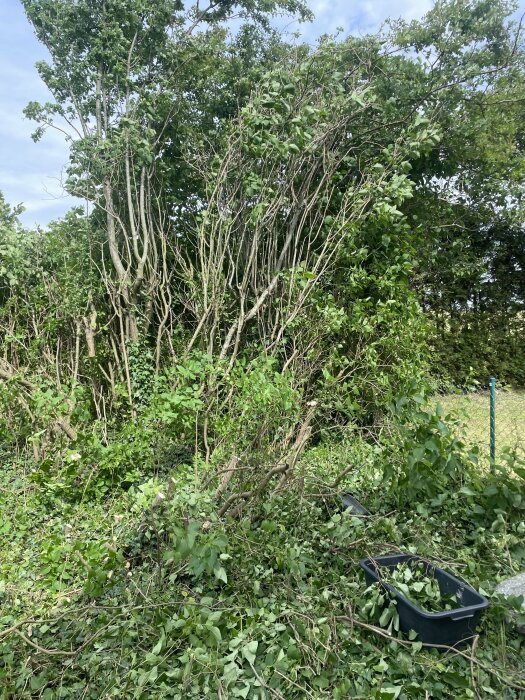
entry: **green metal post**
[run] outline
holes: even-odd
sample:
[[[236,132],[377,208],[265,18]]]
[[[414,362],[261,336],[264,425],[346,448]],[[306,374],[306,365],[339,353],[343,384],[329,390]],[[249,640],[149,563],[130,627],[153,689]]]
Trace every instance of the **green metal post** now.
[[[496,378],[492,377],[490,379],[490,457],[493,464],[495,460],[496,436],[495,432],[496,420]]]

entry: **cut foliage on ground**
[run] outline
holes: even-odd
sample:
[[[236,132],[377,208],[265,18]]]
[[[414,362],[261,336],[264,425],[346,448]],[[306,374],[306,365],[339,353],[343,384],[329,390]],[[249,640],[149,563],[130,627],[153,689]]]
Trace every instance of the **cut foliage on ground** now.
[[[525,640],[507,620],[520,606],[492,594],[497,582],[525,566],[524,506],[515,500],[525,482],[502,467],[489,481],[477,479],[475,464],[449,491],[437,489],[432,498],[414,500],[410,508],[400,506],[404,501],[400,464],[385,468],[388,452],[355,439],[348,443],[311,449],[300,460],[305,485],[256,504],[239,519],[217,520],[213,494],[197,486],[192,465],[182,465],[170,474],[178,489],[166,496],[166,476],[153,476],[110,500],[69,502],[34,485],[29,471],[4,457],[0,498],[4,515],[0,569],[2,597],[0,674],[3,698],[250,698],[449,698],[521,698],[525,692]],[[401,636],[367,587],[357,562],[360,558],[403,551],[428,557],[492,598],[473,644],[455,652],[425,648],[411,635]],[[334,464],[349,469],[344,486],[359,494],[373,515],[358,518],[340,510],[339,492],[326,487],[333,479]]]

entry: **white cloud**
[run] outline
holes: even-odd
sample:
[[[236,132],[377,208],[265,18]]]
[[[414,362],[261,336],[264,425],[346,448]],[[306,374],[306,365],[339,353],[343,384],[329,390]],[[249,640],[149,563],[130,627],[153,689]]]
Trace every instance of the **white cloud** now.
[[[360,2],[350,2],[346,0],[311,0],[309,5],[315,16],[313,26],[302,28],[306,36],[315,36],[324,32],[333,33],[338,27],[342,27],[345,33],[357,34],[376,33],[387,18],[403,18],[409,20],[423,16],[432,7],[432,0],[367,0]]]

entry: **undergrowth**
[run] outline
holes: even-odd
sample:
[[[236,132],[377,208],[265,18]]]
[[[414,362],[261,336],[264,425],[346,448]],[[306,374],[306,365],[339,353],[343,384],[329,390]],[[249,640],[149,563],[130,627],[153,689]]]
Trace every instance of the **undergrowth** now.
[[[508,616],[516,615],[520,600],[508,602],[492,594],[497,581],[521,569],[525,562],[523,506],[517,499],[524,482],[519,464],[480,481],[473,465],[452,488],[405,504],[395,481],[395,470],[382,449],[355,438],[348,443],[315,447],[305,454],[300,465],[303,480],[298,487],[246,509],[238,519],[218,520],[212,492],[203,489],[191,464],[174,469],[168,489],[165,480],[151,477],[110,499],[67,501],[31,481],[22,464],[4,458],[0,495],[2,507],[0,669],[0,698],[94,698],[244,698],[262,700],[268,698],[525,698],[525,643]],[[473,644],[460,652],[425,649],[419,642],[388,627],[388,619],[372,606],[358,562],[361,558],[400,551],[419,554],[462,577],[492,599]],[[373,515],[362,518],[341,511],[336,491],[322,486],[331,479],[334,463],[348,470],[343,485],[363,500]]]

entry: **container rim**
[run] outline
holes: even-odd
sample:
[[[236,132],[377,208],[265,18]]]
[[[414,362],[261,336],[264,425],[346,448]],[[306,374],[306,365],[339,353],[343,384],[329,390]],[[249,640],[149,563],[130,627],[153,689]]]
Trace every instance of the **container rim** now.
[[[451,619],[464,618],[469,616],[488,607],[489,603],[488,599],[483,596],[468,583],[445,571],[429,560],[414,554],[401,553],[394,555],[383,555],[360,560],[359,564],[364,571],[369,573],[372,578],[396,597],[400,597],[406,605],[422,617],[429,620],[437,620],[446,618]],[[449,610],[437,612],[428,612],[416,605],[400,591],[390,584],[379,578],[376,568],[373,567],[373,562],[384,565],[395,559],[398,562],[412,560],[426,562],[434,571],[439,570],[441,574],[453,581],[459,583],[462,587],[466,588],[479,599],[478,603]]]
[[[348,497],[352,501],[354,505],[362,509],[363,513],[352,513],[352,517],[367,517],[371,515],[370,511],[364,506],[352,492],[348,491],[344,491],[340,493],[340,498]],[[347,510],[347,508],[344,509]]]

